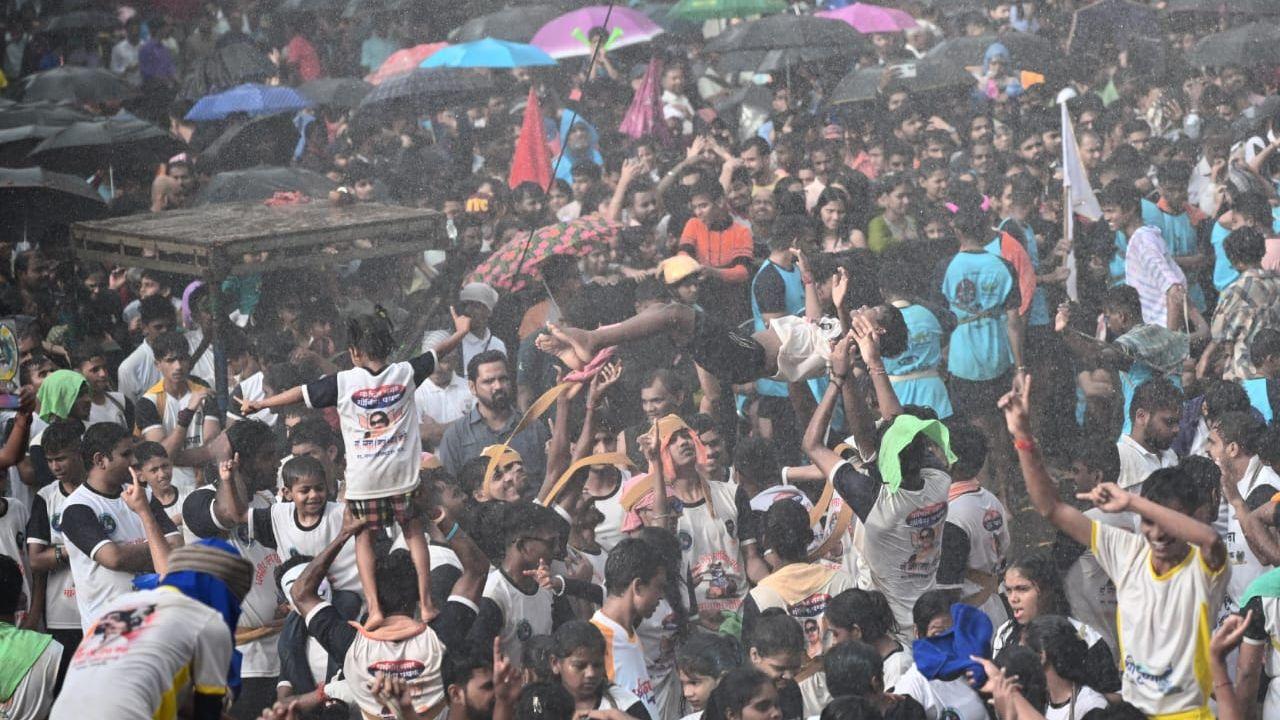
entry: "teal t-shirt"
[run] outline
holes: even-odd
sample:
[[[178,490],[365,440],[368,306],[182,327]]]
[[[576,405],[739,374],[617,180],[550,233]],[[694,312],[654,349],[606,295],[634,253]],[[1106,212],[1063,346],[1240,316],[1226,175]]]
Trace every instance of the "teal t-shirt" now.
[[[940,376],[935,373],[930,377],[893,380],[893,376],[902,376],[937,369],[941,362],[941,344],[943,332],[940,324],[932,312],[923,306],[912,304],[901,309],[908,332],[908,345],[906,351],[894,358],[883,358],[885,370],[890,375],[895,393],[901,403],[933,408],[940,420],[952,416],[953,411],[945,385]]]
[[[948,356],[948,370],[956,377],[971,381],[982,381],[996,379],[1012,369],[1013,361],[1006,323],[1006,307],[1012,294],[1016,298],[1017,285],[1014,272],[1006,262],[998,256],[985,251],[963,251],[956,254],[949,263],[944,274],[941,289],[959,323],[951,335]]]

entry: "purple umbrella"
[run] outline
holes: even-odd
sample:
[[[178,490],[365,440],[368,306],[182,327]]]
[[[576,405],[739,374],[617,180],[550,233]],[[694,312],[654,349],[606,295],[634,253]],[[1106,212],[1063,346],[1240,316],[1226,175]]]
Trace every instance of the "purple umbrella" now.
[[[815,13],[817,16],[841,20],[851,25],[854,29],[863,34],[899,32],[917,27],[916,22],[911,15],[901,10],[869,4],[856,2],[838,9]]]
[[[599,5],[581,8],[562,15],[542,26],[531,40],[532,44],[542,49],[556,59],[591,55],[593,48],[589,39],[592,29],[603,28],[606,34],[605,49],[612,50],[646,42],[664,32],[662,28],[641,12],[625,7]]]

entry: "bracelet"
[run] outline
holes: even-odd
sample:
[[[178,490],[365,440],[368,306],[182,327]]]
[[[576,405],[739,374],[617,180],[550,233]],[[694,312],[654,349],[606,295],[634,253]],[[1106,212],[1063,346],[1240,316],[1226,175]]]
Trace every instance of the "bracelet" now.
[[[875,375],[887,375],[887,372],[883,364],[878,364],[874,365],[867,365],[867,369],[868,373]]]
[[[195,411],[189,408],[184,408],[177,414],[176,424],[184,428],[187,428],[193,420],[195,416]]]
[[[557,597],[563,596],[565,591],[566,586],[566,582],[563,576],[557,575],[553,576],[553,580],[558,579],[560,582],[560,589],[558,592],[552,588],[551,592]]]
[[[53,545],[53,552],[55,559],[55,564],[61,564],[63,557],[63,553],[61,547],[57,545]]]
[[[1216,682],[1213,687],[1215,688],[1227,686],[1232,686],[1232,682],[1229,678]]]
[[[460,526],[458,522],[455,521],[450,531],[446,534],[445,539],[446,542],[452,541],[452,540],[460,530]]]
[[[1023,451],[1033,451],[1037,446],[1034,438],[1015,438],[1013,443],[1016,450]]]
[[[835,386],[838,389],[842,388],[848,376],[832,376],[830,379],[830,384]]]

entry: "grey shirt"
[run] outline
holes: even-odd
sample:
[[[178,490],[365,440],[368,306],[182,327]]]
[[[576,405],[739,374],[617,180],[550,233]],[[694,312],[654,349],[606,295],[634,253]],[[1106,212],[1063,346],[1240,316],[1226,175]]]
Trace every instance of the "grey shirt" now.
[[[463,465],[469,460],[479,456],[485,447],[502,443],[519,422],[520,413],[513,411],[507,423],[498,432],[494,432],[484,420],[477,405],[467,414],[446,426],[438,451],[438,455],[445,470],[456,477]],[[545,445],[551,434],[544,421],[535,421],[510,440],[510,447],[521,455],[531,488],[539,488],[545,476],[546,460]]]

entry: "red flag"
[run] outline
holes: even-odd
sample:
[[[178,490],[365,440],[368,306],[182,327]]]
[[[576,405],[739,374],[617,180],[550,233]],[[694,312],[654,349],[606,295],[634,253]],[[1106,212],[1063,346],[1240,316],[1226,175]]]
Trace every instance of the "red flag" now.
[[[532,181],[545,189],[549,187],[552,178],[550,156],[547,146],[543,121],[535,89],[531,87],[524,113],[522,125],[513,156],[509,178],[509,185],[512,189],[524,181]]]
[[[664,145],[669,143],[671,138],[664,119],[661,99],[660,80],[662,73],[662,62],[655,56],[650,61],[645,74],[624,116],[619,128],[620,132],[634,139],[651,136]]]

